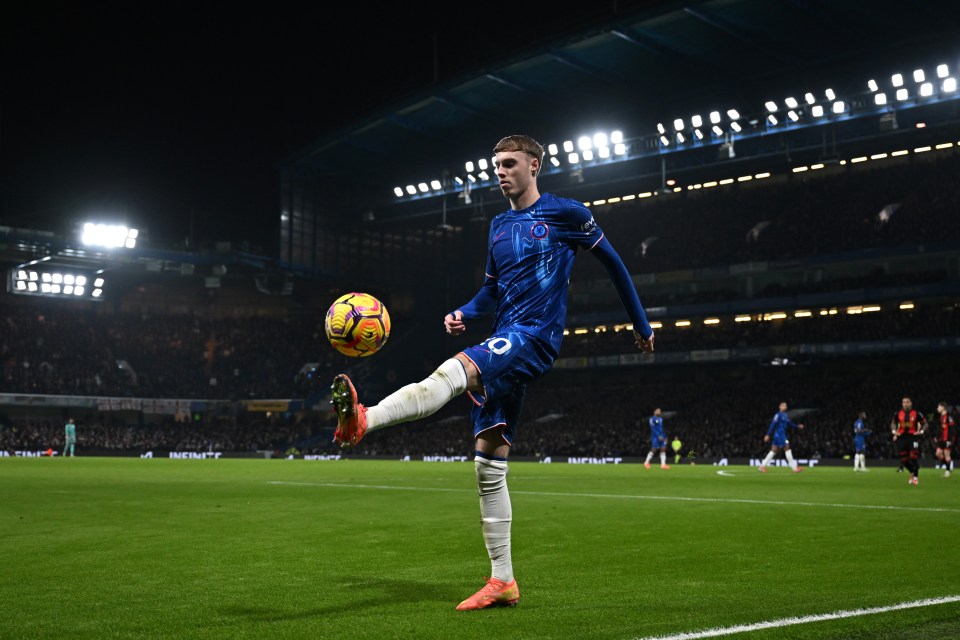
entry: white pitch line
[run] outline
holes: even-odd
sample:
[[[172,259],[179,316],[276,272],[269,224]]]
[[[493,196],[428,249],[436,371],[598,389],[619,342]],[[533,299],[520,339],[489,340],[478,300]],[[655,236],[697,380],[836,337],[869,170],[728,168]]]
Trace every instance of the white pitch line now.
[[[582,493],[547,492],[511,490],[512,495],[550,496],[565,497],[623,499],[638,500],[654,500],[723,503],[733,503],[765,505],[823,507],[882,510],[896,510],[926,512],[960,513],[960,509],[879,505],[864,505],[850,504],[738,499],[707,498],[651,495],[634,495]],[[373,485],[334,483],[320,483],[272,481],[267,484],[311,486],[339,488],[447,492],[465,492],[476,493],[472,490],[430,487],[422,487],[387,485]]]
[[[921,607],[931,606],[956,602],[960,602],[960,595],[948,596],[905,602],[887,606],[841,611],[831,613],[779,619],[729,627],[721,627],[693,632],[637,638],[634,640],[697,640],[773,628],[780,628],[795,625],[863,616]]]

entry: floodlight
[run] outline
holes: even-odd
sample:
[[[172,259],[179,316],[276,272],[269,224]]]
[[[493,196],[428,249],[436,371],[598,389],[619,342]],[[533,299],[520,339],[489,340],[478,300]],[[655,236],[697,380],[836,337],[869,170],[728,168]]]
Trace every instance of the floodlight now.
[[[478,176],[481,180],[485,181],[490,179],[490,177],[485,170],[479,173]]]
[[[942,87],[942,91],[948,93],[956,91],[957,87],[957,83],[955,78],[946,78],[943,82]]]
[[[886,96],[884,92],[880,92],[874,95],[874,100],[875,104],[879,106],[886,104]]]
[[[805,95],[805,101],[806,101],[808,105],[812,105],[816,102],[815,98],[813,94],[809,92],[808,91]]]
[[[657,127],[658,131],[660,134],[664,134],[665,132],[665,128],[663,124],[662,123],[658,123]]]
[[[472,173],[475,171],[475,167],[473,161],[467,161],[465,164],[465,171],[468,173]]]
[[[798,122],[799,118],[798,114],[795,111],[791,109],[787,114],[790,120],[794,122]]]
[[[627,149],[625,144],[621,142],[617,142],[614,147],[614,155],[625,155]]]
[[[555,156],[557,155],[559,150],[557,145],[555,143],[551,143],[548,147],[548,152],[551,156]]]
[[[891,76],[891,82],[894,87],[901,87],[903,84],[903,75],[898,73]]]
[[[694,133],[697,138],[698,139],[702,140],[704,136],[703,135],[702,131],[698,128],[699,129],[695,129]]]
[[[785,102],[786,106],[790,109],[794,109],[798,107],[798,102],[795,98],[791,97],[786,97]]]
[[[741,126],[736,122],[731,122],[730,126],[733,131],[739,132],[742,130]]]
[[[402,197],[404,194],[403,190],[401,187],[397,186],[398,187],[394,187],[394,192],[397,197]]]
[[[875,92],[878,90],[878,86],[877,82],[873,79],[872,79],[868,81],[868,87],[871,92]]]
[[[418,188],[421,193],[425,193],[429,191],[429,187],[426,183],[422,182],[418,184]]]
[[[599,132],[594,134],[592,143],[594,148],[600,148],[606,146],[608,143],[608,137],[605,133]]]
[[[572,141],[568,140],[563,142],[563,150],[568,153],[573,152],[574,150],[574,145]]]
[[[599,157],[605,159],[610,157],[610,151],[609,147],[604,145],[598,148],[597,152]]]
[[[623,142],[623,135],[622,131],[617,130],[610,132],[610,142],[614,144],[614,145],[619,144]]]
[[[81,236],[81,242],[86,245],[97,246],[107,248],[134,247],[138,233],[136,229],[131,229],[123,225],[112,225],[88,222],[83,225]]]
[[[720,112],[716,111],[712,111],[709,116],[711,124],[719,124],[721,120]]]
[[[896,95],[898,101],[904,101],[908,99],[908,92],[906,88],[901,88],[897,90]]]
[[[439,180],[435,179],[431,181],[430,185],[433,190],[440,190],[441,188],[441,183]]]
[[[920,88],[920,95],[923,97],[930,97],[933,93],[933,88],[932,83],[928,82],[924,82]]]
[[[681,131],[684,127],[684,123],[682,118],[678,118],[673,121],[673,124],[676,131]]]
[[[571,164],[577,164],[579,161],[579,157],[577,153],[575,152],[570,152],[568,155],[568,162]]]
[[[677,142],[681,143],[685,142],[685,139],[682,133],[678,131],[676,134]]]
[[[580,151],[584,151],[592,148],[592,139],[588,136],[581,136],[578,140],[577,146]]]
[[[722,136],[723,135],[723,131],[719,126],[715,125],[712,128],[713,133],[718,136]]]
[[[477,165],[478,169],[482,171],[487,169],[489,165],[486,159],[487,158],[481,158],[480,160],[479,158]]]
[[[825,90],[825,94],[826,98],[831,101],[835,100],[836,97],[834,91],[829,88]]]
[[[832,110],[834,114],[838,114],[843,113],[845,109],[845,105],[843,101],[835,101],[832,106]]]
[[[694,115],[691,119],[691,124],[694,128],[698,128],[702,126],[703,122],[701,115]]]
[[[550,161],[553,166],[558,167],[560,166],[560,162],[557,158],[556,156],[550,156]]]
[[[765,104],[766,108],[772,113],[776,112],[778,108],[775,102],[771,100],[772,101],[767,101]]]
[[[728,117],[732,120],[736,120],[740,119],[740,115],[738,111],[735,109],[729,109],[727,112]]]
[[[772,113],[767,117],[768,122],[772,125],[777,125],[778,121],[776,117]]]
[[[925,80],[925,74],[922,69],[914,70],[913,75],[914,81],[917,83],[923,83]]]
[[[811,112],[814,117],[822,117],[824,114],[824,110],[822,105],[813,105]]]
[[[665,135],[661,135],[660,138],[661,143],[665,146],[669,146],[669,140]]]
[[[583,160],[588,162],[593,160],[593,150],[591,149],[584,149],[582,155]]]

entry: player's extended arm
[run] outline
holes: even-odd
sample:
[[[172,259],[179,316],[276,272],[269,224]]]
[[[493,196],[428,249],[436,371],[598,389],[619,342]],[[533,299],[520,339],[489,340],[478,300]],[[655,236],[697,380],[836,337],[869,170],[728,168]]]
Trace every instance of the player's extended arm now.
[[[475,296],[469,302],[445,316],[444,322],[447,333],[454,335],[460,335],[467,329],[464,320],[470,320],[482,317],[494,311],[497,303],[497,286],[496,279],[488,275],[483,285]]]
[[[599,259],[606,269],[633,323],[635,332],[639,336],[638,345],[646,352],[653,351],[653,330],[650,326],[638,294],[625,265],[620,257],[607,238],[603,237],[592,249],[592,253]]]

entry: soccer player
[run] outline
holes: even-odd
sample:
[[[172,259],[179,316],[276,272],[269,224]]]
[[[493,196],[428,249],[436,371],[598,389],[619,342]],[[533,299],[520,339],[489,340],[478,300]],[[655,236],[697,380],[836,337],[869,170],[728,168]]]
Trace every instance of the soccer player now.
[[[68,449],[70,457],[74,457],[76,438],[76,426],[73,418],[68,418],[67,422],[65,425],[65,444],[63,452],[63,456],[67,456]]]
[[[920,444],[919,436],[925,432],[927,424],[926,418],[923,413],[913,408],[912,401],[910,397],[902,397],[902,408],[895,414],[891,423],[892,438],[897,445],[901,463],[911,474],[908,484],[918,485]]]
[[[666,461],[667,439],[664,432],[663,421],[661,415],[661,410],[658,406],[649,419],[649,423],[651,434],[651,448],[646,458],[644,465],[647,469],[651,468],[651,461],[655,453],[659,452],[661,470],[670,468]]]
[[[493,330],[487,339],[448,358],[425,380],[402,387],[369,408],[359,403],[355,386],[344,373],[334,377],[331,402],[339,419],[333,441],[346,448],[356,446],[367,433],[392,425],[424,418],[466,391],[472,404],[476,480],[478,485],[482,534],[491,564],[491,576],[481,589],[458,605],[458,611],[516,604],[520,598],[511,558],[512,507],[507,485],[508,458],[519,424],[526,385],[548,372],[558,355],[563,337],[569,276],[578,251],[589,252],[603,263],[633,324],[635,344],[644,354],[654,350],[654,335],[626,266],[587,208],[579,201],[538,192],[537,180],[545,153],[540,143],[526,135],[507,135],[495,145],[494,169],[502,192],[511,207],[493,218],[490,225],[484,284],[470,301],[444,316],[445,332],[456,337],[464,333],[470,321],[493,315]]]
[[[936,457],[943,465],[945,478],[949,478],[953,467],[952,460],[952,445],[956,437],[956,423],[951,411],[950,407],[944,400],[938,403],[937,409],[940,419],[940,429],[938,430],[936,444]]]
[[[671,443],[671,447],[674,452],[674,460],[675,464],[679,464],[680,458],[681,456],[682,442],[679,435],[675,435]]]
[[[798,473],[803,470],[794,459],[786,432],[787,428],[803,430],[804,425],[795,423],[787,416],[787,402],[780,402],[779,410],[774,416],[764,437],[764,442],[772,442],[770,450],[759,466],[760,472],[767,473],[767,466],[772,462],[778,451],[782,450],[793,472]]]
[[[866,467],[865,463],[866,455],[866,437],[873,432],[866,426],[865,422],[867,415],[865,411],[861,411],[857,419],[854,424],[854,442],[855,446],[854,465],[854,471],[870,471]]]

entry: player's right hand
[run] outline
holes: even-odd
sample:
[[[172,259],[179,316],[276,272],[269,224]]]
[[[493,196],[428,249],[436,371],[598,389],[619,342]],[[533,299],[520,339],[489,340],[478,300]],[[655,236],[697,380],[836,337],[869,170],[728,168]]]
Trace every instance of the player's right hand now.
[[[654,351],[654,338],[655,336],[652,332],[648,339],[644,339],[637,331],[634,331],[635,341],[636,346],[644,353],[650,353]]]
[[[465,324],[462,319],[463,315],[461,311],[457,310],[445,316],[444,322],[445,328],[447,333],[455,336],[464,333],[466,330]]]

